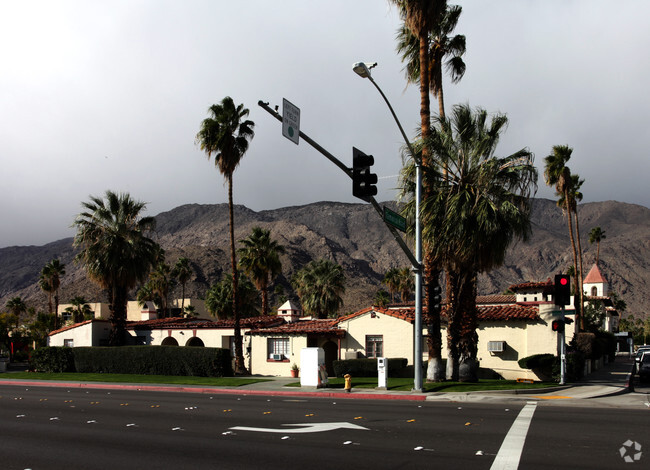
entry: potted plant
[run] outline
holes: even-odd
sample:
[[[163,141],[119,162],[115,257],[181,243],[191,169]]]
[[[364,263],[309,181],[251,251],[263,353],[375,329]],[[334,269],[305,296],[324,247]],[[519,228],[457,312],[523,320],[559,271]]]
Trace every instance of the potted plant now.
[[[296,378],[298,377],[299,373],[299,368],[294,362],[291,367],[291,377]]]

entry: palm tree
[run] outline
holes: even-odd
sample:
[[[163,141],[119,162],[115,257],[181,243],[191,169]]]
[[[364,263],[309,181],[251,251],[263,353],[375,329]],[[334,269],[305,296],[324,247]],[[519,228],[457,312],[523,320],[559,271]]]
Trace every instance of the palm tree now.
[[[15,316],[16,320],[17,325],[21,320],[21,316],[27,313],[28,309],[26,304],[20,296],[16,296],[7,301],[6,306],[10,313]]]
[[[597,251],[595,259],[595,264],[598,265],[599,261],[599,251],[601,239],[602,240],[606,238],[605,231],[602,230],[600,226],[592,228],[589,234],[589,244],[597,243]]]
[[[438,98],[439,114],[441,118],[445,117],[443,86],[443,63],[450,76],[452,83],[458,83],[462,78],[466,70],[466,65],[462,58],[466,51],[466,39],[464,35],[451,35],[457,24],[463,8],[458,5],[447,5],[442,16],[439,21],[434,23],[430,32],[428,41],[430,90],[432,95]],[[398,30],[396,37],[398,43],[397,48],[398,53],[406,64],[405,69],[407,83],[419,83],[420,77],[419,40],[404,23]]]
[[[230,274],[226,274],[222,280],[210,288],[206,295],[205,304],[209,313],[219,319],[234,318],[232,299],[232,278]],[[258,293],[250,279],[244,275],[240,275],[239,292],[240,307],[239,311],[243,317],[252,317],[258,315],[258,302],[259,298]]]
[[[82,263],[91,280],[107,291],[112,328],[109,340],[110,345],[124,345],[124,340],[128,295],[130,290],[143,281],[158,258],[160,250],[158,245],[145,235],[155,228],[155,219],[151,217],[142,217],[141,213],[146,207],[145,203],[132,199],[128,193],[118,194],[108,190],[105,195],[105,200],[91,195],[90,201],[81,203],[85,211],[78,215],[74,223],[77,229],[73,245],[81,249],[75,259]]]
[[[257,288],[261,292],[262,300],[262,315],[266,315],[269,313],[268,292],[269,282],[276,276],[281,273],[281,267],[282,267],[279,254],[284,253],[284,248],[275,241],[270,239],[270,231],[258,227],[254,227],[249,237],[239,241],[243,246],[238,251],[240,258],[240,266],[244,271],[252,280]]]
[[[424,176],[437,189],[422,201],[422,210],[428,219],[439,223],[424,225],[423,237],[431,242],[433,260],[446,268],[447,276],[447,288],[448,346],[450,353],[448,368],[452,379],[457,375],[455,364],[459,362],[460,380],[476,380],[477,326],[476,298],[478,273],[487,271],[503,263],[507,249],[516,238],[526,240],[530,232],[531,195],[536,187],[537,175],[531,151],[523,149],[507,157],[495,157],[496,147],[501,133],[507,125],[506,115],[496,114],[488,123],[488,113],[480,108],[473,110],[467,105],[455,105],[449,119],[438,120],[429,140],[423,143],[432,151],[433,164],[425,166]],[[410,192],[413,169],[412,165],[405,167],[404,175],[406,179],[405,190]],[[411,202],[407,208],[412,214],[413,206]]]
[[[420,136],[424,141],[428,140],[431,129],[431,116],[429,94],[431,80],[429,62],[429,35],[440,21],[446,8],[446,0],[390,0],[399,7],[401,17],[405,25],[418,40],[418,48],[420,79]],[[440,331],[440,315],[430,314],[428,327],[429,333],[427,340],[429,360],[427,380],[442,380],[443,376],[441,352],[442,341]],[[433,289],[437,284],[440,273],[439,266],[435,263],[432,253],[433,247],[429,245],[435,242],[431,241],[423,243],[424,253],[425,300],[433,297]],[[421,160],[424,165],[430,165],[430,153],[428,147],[424,145],[421,152]],[[430,184],[424,180],[423,185],[423,197],[431,196],[433,190]],[[424,225],[433,221],[422,220]]]
[[[341,295],[345,292],[345,275],[341,266],[326,259],[320,259],[309,263],[295,274],[291,282],[299,297],[304,311],[308,314],[314,315],[318,318],[334,317],[343,302]]]
[[[44,266],[41,272],[41,277],[42,281],[40,281],[41,289],[45,291],[44,287],[50,289],[50,293],[53,294],[54,302],[55,324],[55,330],[58,326],[58,315],[59,297],[58,293],[60,288],[61,278],[65,273],[65,264],[61,263],[59,259],[53,259]]]
[[[386,291],[383,289],[379,289],[381,290],[378,290],[374,298],[374,304],[378,306],[379,307],[385,307],[391,302],[392,298],[390,294]]]
[[[556,194],[559,198],[557,204],[566,214],[573,257],[574,265],[579,270],[577,246],[574,235],[572,211],[573,211],[573,204],[567,202],[575,201],[575,197],[572,198],[571,193],[574,182],[569,168],[567,165],[572,153],[572,149],[565,145],[557,145],[552,148],[552,153],[545,157],[545,167],[544,174],[546,185],[555,187]],[[576,325],[579,331],[582,324],[580,320],[581,312],[581,305],[576,305]],[[581,272],[574,276],[574,283],[576,295],[580,293],[578,278],[581,277]]]
[[[39,278],[38,284],[40,288],[43,292],[47,293],[48,299],[48,313],[53,316],[53,304],[52,299],[53,293],[53,289],[49,279],[45,271],[45,266],[41,272]],[[56,319],[54,322],[56,326]]]
[[[391,297],[391,301],[394,301],[394,294],[398,291],[399,283],[399,268],[390,268],[386,273],[384,277],[382,282],[388,287]]]
[[[189,263],[189,259],[182,257],[177,260],[171,275],[181,284],[182,291],[181,308],[181,312],[185,311],[184,303],[185,297],[185,287],[187,283],[191,278],[194,272],[192,268]]]
[[[232,296],[235,327],[234,326],[235,354],[235,374],[247,374],[243,356],[242,339],[240,325],[240,315],[238,305],[238,274],[235,248],[233,202],[232,184],[234,172],[248,148],[249,142],[254,136],[254,123],[246,118],[250,112],[241,104],[236,107],[231,97],[225,97],[220,104],[215,104],[209,108],[210,117],[202,121],[201,128],[196,136],[196,141],[202,151],[206,153],[209,160],[214,155],[215,164],[220,172],[224,177],[228,185],[228,190],[232,283],[233,283]]]
[[[398,290],[400,293],[400,297],[402,302],[407,302],[414,290],[415,286],[412,272],[410,268],[406,267],[398,270]]]
[[[94,313],[91,309],[87,301],[84,297],[80,296],[75,296],[70,302],[72,306],[72,310],[73,320],[76,323],[82,322],[89,317]]]
[[[150,274],[148,283],[154,294],[160,299],[161,303],[162,317],[169,317],[169,294],[173,286],[174,282],[172,274],[172,268],[168,264],[161,260],[156,266],[154,270]]]

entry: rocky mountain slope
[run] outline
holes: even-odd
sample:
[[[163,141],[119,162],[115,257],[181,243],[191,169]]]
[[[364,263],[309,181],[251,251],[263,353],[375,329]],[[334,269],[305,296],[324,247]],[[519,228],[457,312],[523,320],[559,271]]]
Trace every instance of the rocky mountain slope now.
[[[389,268],[407,266],[408,261],[370,204],[351,204],[332,202],[321,202],[308,205],[256,212],[239,205],[235,211],[236,239],[246,238],[255,225],[269,229],[272,235],[287,251],[282,257],[283,271],[276,281],[289,297],[295,297],[288,281],[294,273],[312,259],[327,258],[343,265],[348,283],[341,314],[370,305],[385,273]],[[621,295],[628,305],[627,313],[646,316],[650,286],[650,209],[640,206],[611,201],[584,204],[579,207],[585,275],[594,262],[596,246],[588,244],[588,234],[591,228],[599,225],[607,234],[601,244],[599,267],[614,291]],[[187,290],[187,295],[202,297],[209,286],[219,280],[223,272],[229,272],[228,205],[206,205],[190,204],[157,215],[156,239],[166,251],[168,262],[173,263],[180,255],[189,258],[196,273]],[[512,246],[503,267],[480,276],[479,294],[500,293],[516,282],[544,280],[565,269],[572,263],[566,220],[553,200],[535,199],[533,216],[533,233],[530,241]],[[19,295],[30,305],[46,308],[46,296],[37,286],[40,269],[51,259],[57,257],[66,265],[66,275],[62,278],[61,301],[65,302],[79,294],[90,300],[105,300],[103,293],[87,279],[81,267],[73,262],[74,253],[71,237],[41,246],[8,247],[0,250],[0,307],[10,298]]]

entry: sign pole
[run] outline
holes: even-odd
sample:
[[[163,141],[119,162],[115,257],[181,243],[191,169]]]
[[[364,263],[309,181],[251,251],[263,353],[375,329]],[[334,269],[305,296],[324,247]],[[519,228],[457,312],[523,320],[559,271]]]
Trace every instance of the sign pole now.
[[[566,376],[566,356],[565,333],[565,324],[566,326],[565,317],[565,307],[563,304],[561,307],[561,319],[563,326],[561,330],[558,335],[560,342],[560,385],[564,385]]]

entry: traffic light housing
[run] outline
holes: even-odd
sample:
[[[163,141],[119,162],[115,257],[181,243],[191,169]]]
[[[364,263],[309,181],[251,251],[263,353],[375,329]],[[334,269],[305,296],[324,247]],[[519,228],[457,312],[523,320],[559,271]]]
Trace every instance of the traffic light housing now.
[[[377,195],[377,186],[378,178],[376,174],[370,172],[370,168],[374,163],[374,158],[372,155],[368,155],[353,146],[353,172],[352,176],[353,184],[353,196],[367,201],[371,197]]]
[[[565,322],[562,320],[553,320],[551,326],[552,326],[552,330],[559,333],[560,332],[564,332],[565,326]]]
[[[570,275],[560,274],[555,275],[554,290],[554,301],[555,305],[561,306],[565,306],[570,304],[571,291],[570,279]]]
[[[439,314],[441,311],[442,296],[441,295],[441,286],[437,282],[432,289],[432,296],[429,303],[430,308],[432,313]]]

